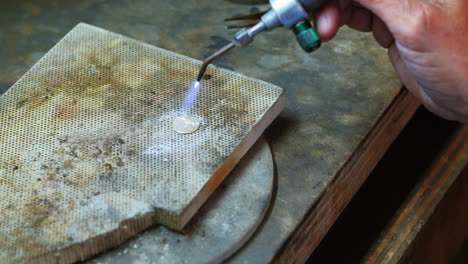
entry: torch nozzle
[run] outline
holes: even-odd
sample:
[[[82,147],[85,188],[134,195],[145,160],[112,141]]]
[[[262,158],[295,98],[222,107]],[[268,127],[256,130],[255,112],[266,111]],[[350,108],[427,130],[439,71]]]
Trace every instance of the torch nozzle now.
[[[202,64],[200,69],[196,80],[199,82],[200,82],[209,64],[211,64],[214,60],[223,55],[235,47],[235,46],[234,42],[232,42],[230,43],[219,50],[204,60],[203,64]]]

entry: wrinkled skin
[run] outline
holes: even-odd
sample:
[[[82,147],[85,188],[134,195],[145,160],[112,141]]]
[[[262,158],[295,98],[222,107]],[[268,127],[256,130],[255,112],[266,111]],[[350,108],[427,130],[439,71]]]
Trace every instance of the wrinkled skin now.
[[[388,49],[388,55],[401,80],[410,91],[432,112],[444,118],[468,123],[468,0],[333,0],[316,12],[315,16],[317,29],[323,40],[327,41],[333,38],[337,31],[343,24],[360,31],[372,32],[377,42],[382,46]]]

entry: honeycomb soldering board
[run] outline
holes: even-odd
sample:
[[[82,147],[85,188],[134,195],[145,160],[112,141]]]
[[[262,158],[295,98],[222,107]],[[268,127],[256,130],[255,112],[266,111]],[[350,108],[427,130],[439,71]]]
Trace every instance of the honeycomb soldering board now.
[[[0,98],[0,263],[37,262],[72,262],[86,258],[118,244],[151,225],[159,223],[177,230],[183,227],[283,108],[285,104],[285,97],[282,89],[267,83],[215,67],[207,69],[211,78],[203,81],[200,93],[191,113],[201,121],[200,129],[190,134],[180,134],[174,131],[172,124],[187,90],[197,73],[201,62],[85,24],[79,24],[72,30]]]

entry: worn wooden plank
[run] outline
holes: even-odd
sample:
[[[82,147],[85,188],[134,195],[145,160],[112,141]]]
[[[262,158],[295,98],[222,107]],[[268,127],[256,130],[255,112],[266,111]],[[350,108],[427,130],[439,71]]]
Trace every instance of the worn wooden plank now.
[[[383,114],[376,124],[350,158],[338,173],[334,181],[330,183],[316,205],[305,218],[284,248],[279,254],[275,262],[280,263],[304,263],[325,235],[339,215],[352,198],[393,141],[395,139],[416,110],[419,105],[419,103],[404,87],[395,100]]]
[[[46,262],[75,262],[117,245],[130,236],[152,224],[158,223],[181,230],[285,106],[285,95],[281,88],[225,70],[209,68],[210,79],[202,82],[202,88],[194,105],[189,114],[200,120],[200,128],[192,134],[178,134],[173,127],[173,120],[181,114],[179,109],[183,98],[200,65],[198,61],[85,24],[79,24],[0,98],[0,234],[0,262],[9,263],[29,261]]]
[[[400,263],[452,263],[462,249],[465,242],[468,241],[468,194],[468,167],[466,167],[457,178],[435,210],[414,240],[405,252],[401,259]]]
[[[376,244],[369,252],[364,261],[366,263],[398,263],[404,261],[406,257],[411,256],[414,243],[418,241],[417,237],[434,213],[441,200],[446,194],[465,166],[468,160],[468,126],[464,125],[453,136],[449,143],[440,154],[439,158],[428,170],[421,180],[415,187],[395,217],[385,229]],[[446,258],[445,253],[437,254],[431,251],[430,258],[430,262],[414,262],[417,263],[444,263],[435,261],[438,258]],[[445,246],[457,248],[451,242]],[[442,252],[443,248],[432,248],[433,250]],[[419,259],[429,259],[419,254]],[[449,199],[449,203],[454,202],[453,199]],[[455,218],[454,223],[459,222]],[[459,231],[463,233],[464,228]],[[462,225],[467,225],[464,221]]]

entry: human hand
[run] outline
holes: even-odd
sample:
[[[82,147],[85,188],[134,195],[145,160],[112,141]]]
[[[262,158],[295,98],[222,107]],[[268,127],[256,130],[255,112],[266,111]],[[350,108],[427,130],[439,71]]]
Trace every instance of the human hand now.
[[[354,29],[365,32],[372,32],[377,42],[382,46],[388,49],[388,55],[403,84],[432,112],[444,118],[468,123],[468,11],[468,1],[463,0],[333,0],[315,13],[315,21],[317,29],[323,41],[331,40],[342,25],[347,25]]]

